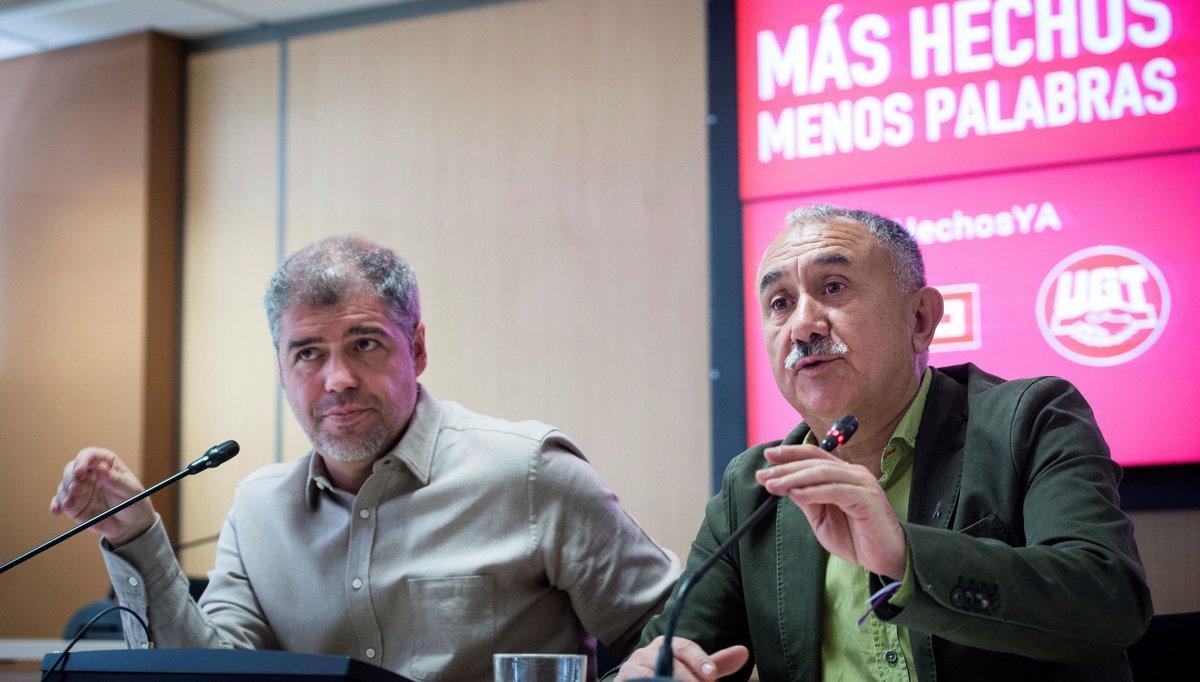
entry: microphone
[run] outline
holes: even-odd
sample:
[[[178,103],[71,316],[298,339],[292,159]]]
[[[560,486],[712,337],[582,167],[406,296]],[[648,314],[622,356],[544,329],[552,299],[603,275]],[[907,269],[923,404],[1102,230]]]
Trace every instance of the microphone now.
[[[239,453],[240,447],[236,441],[229,440],[210,448],[200,457],[172,476],[122,502],[33,549],[12,559],[0,567],[1,574],[119,512],[154,493],[186,477],[220,465]]]
[[[227,461],[240,452],[240,445],[235,440],[228,440],[210,448],[203,455],[187,465],[186,470],[188,475],[196,474],[206,469],[214,468]]]
[[[677,599],[663,632],[663,640],[656,663],[655,676],[648,678],[640,678],[634,682],[660,682],[672,679],[674,663],[672,641],[685,600],[694,584],[751,528],[776,507],[780,498],[770,494],[697,570],[685,580],[679,590]],[[830,452],[850,439],[859,427],[858,421],[853,415],[845,415],[832,426],[819,444],[820,449]],[[783,446],[796,444],[783,441]]]
[[[845,415],[831,427],[819,444],[819,448],[829,453],[846,442],[853,436],[859,426],[858,421],[853,415]]]

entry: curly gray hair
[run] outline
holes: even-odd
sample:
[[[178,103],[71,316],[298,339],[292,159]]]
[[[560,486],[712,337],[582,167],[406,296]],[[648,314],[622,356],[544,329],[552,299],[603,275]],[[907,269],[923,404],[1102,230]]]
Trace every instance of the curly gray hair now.
[[[263,300],[273,341],[279,347],[279,321],[284,311],[298,304],[322,306],[337,304],[349,296],[367,290],[380,296],[395,322],[410,341],[420,320],[419,294],[415,276],[408,264],[391,250],[359,237],[344,235],[322,239],[293,254],[280,265],[272,277]]]
[[[827,204],[815,204],[792,211],[786,218],[786,228],[790,229],[809,224],[825,224],[838,219],[848,219],[863,225],[874,236],[881,247],[890,254],[893,266],[893,271],[902,291],[910,291],[926,286],[924,263],[917,242],[907,230],[893,220],[869,211],[858,209],[848,209]]]

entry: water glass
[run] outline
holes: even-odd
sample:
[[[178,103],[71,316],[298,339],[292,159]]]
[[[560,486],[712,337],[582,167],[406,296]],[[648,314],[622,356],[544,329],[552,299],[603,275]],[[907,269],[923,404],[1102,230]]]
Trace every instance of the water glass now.
[[[493,655],[494,673],[494,682],[584,682],[586,677],[587,657],[582,655],[521,654],[502,653]]]

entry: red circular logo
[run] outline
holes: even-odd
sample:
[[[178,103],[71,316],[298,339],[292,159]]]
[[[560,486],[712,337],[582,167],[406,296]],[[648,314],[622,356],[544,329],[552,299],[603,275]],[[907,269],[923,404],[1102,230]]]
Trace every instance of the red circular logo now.
[[[1130,249],[1114,246],[1096,246],[1071,254],[1053,267],[1041,285],[1037,300],[1038,326],[1049,345],[1066,358],[1085,365],[1108,366],[1124,363],[1146,351],[1160,336],[1167,322],[1170,309],[1170,296],[1166,282],[1158,268],[1146,257]]]

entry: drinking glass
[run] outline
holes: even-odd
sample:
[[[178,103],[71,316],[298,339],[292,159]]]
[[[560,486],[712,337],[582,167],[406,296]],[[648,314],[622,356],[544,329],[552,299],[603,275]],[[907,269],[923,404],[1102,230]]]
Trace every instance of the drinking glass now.
[[[501,653],[493,655],[494,671],[494,682],[584,682],[586,674],[587,657],[583,655],[522,654]]]

